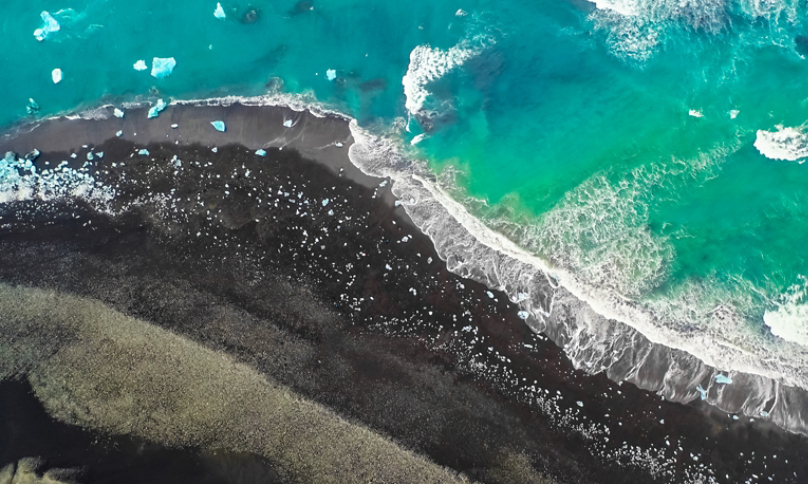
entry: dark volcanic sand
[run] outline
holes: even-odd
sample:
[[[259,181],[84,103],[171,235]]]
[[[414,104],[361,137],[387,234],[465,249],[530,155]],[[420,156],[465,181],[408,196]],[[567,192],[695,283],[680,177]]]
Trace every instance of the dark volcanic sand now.
[[[94,170],[96,179],[119,190],[114,208],[126,212],[116,217],[99,214],[84,202],[21,202],[0,207],[0,282],[54,289],[104,301],[117,310],[161,326],[236,357],[309,398],[477,481],[496,483],[542,482],[542,475],[564,483],[698,483],[698,475],[715,476],[715,482],[804,482],[808,469],[802,457],[808,449],[808,439],[742,417],[739,421],[704,406],[671,404],[648,392],[574,370],[557,347],[527,328],[506,296],[447,272],[427,237],[417,232],[390,202],[389,189],[351,167],[346,152],[352,140],[345,121],[281,109],[238,107],[173,107],[148,123],[143,110],[127,112],[125,120],[55,121],[17,138],[0,140],[0,151],[43,151],[36,164],[86,159],[85,144],[106,154]],[[151,444],[143,455],[138,444],[124,437],[110,438],[50,421],[17,383],[0,385],[0,398],[12,417],[0,419],[4,429],[16,427],[0,439],[0,458],[10,461],[25,455],[39,455],[60,467],[87,466],[83,482],[112,482],[123,467],[139,466],[144,483],[159,475],[177,476],[175,482],[199,482],[193,468],[216,469],[216,461],[193,450],[166,450]],[[272,476],[272,463],[242,456],[230,460],[229,476],[207,482],[267,482],[253,476]],[[208,122],[224,118],[229,131],[216,134]],[[266,159],[254,155],[256,147],[285,145],[286,150],[269,149]],[[283,118],[296,115],[299,123],[289,131],[282,127]],[[102,449],[119,438],[121,443],[105,458]],[[46,427],[67,438],[48,441]],[[126,127],[134,134],[118,138],[111,134]],[[158,194],[164,194],[176,203],[160,204]],[[180,170],[170,163],[175,154],[183,162]],[[129,156],[145,146],[150,156]],[[176,455],[169,465],[160,456]]]

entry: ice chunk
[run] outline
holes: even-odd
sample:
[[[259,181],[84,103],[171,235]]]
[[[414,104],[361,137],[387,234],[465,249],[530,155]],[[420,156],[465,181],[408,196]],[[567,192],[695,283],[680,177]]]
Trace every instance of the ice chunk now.
[[[94,157],[94,154],[92,152],[88,152],[86,156],[87,160],[89,161],[93,161]]]
[[[697,110],[690,109],[688,113],[689,115],[693,117],[701,118],[703,117],[703,113],[701,111]]]
[[[215,10],[213,15],[218,19],[225,19],[226,15],[222,6],[221,3],[217,3],[217,6]]]
[[[213,147],[211,151],[214,153],[218,153],[218,147]]]
[[[330,201],[328,198],[327,198],[322,201],[322,204],[324,207],[328,205]]]
[[[35,101],[33,98],[29,98],[29,103],[26,107],[26,109],[29,114],[35,114],[39,112],[40,108],[40,107]]]
[[[336,142],[335,145],[336,147],[340,148],[344,146],[343,143],[340,142]]]
[[[517,314],[519,318],[525,320],[529,317],[529,313],[527,311],[522,310],[521,312],[520,310]]]
[[[142,149],[138,151],[138,154],[142,156],[147,156],[151,153],[146,149]]]
[[[113,114],[114,112],[114,116],[118,118],[123,118],[125,113],[121,110],[117,108],[115,108]]]
[[[458,9],[455,14],[455,15],[459,17],[463,17],[467,15],[467,13],[462,9]]]
[[[123,135],[123,131],[118,130],[120,131],[116,132],[116,135],[117,137],[121,137]]]
[[[337,77],[336,72],[334,69],[328,69],[326,72],[326,76],[329,81],[333,81]]]
[[[729,113],[731,119],[735,119],[738,115],[741,112],[738,110],[731,110]]]
[[[715,379],[716,383],[723,384],[730,384],[732,383],[732,379],[728,376],[726,376],[722,374],[715,375]]]
[[[95,155],[100,159],[102,159],[104,156],[104,152],[99,152]]]
[[[178,124],[172,124],[171,127],[172,129],[176,129],[178,128]]]
[[[583,407],[584,405],[585,404],[581,401],[576,401],[576,403],[579,407]]]
[[[259,149],[254,153],[258,156],[265,157],[267,153],[264,149]]]
[[[52,33],[60,30],[60,25],[47,11],[43,11],[40,15],[43,22],[43,27],[39,28],[34,31],[34,35],[38,41],[42,41],[46,38]]]
[[[52,71],[52,79],[54,84],[58,84],[62,79],[62,73],[61,69],[57,68]]]
[[[416,136],[412,139],[410,143],[414,146],[416,145],[425,139],[426,135],[427,134],[423,133]]]
[[[137,62],[133,64],[133,68],[138,71],[142,71],[148,69],[148,67],[145,61],[146,60],[138,60]]]
[[[24,159],[29,161],[33,161],[40,156],[41,152],[37,149],[35,149],[25,155]]]
[[[486,291],[487,296],[490,298],[494,298],[494,294],[490,291]]]
[[[176,61],[173,57],[167,58],[162,58],[154,57],[153,59],[151,75],[156,78],[161,79],[169,76],[173,71],[176,66]]]
[[[287,128],[291,128],[293,125],[293,121],[291,120],[285,120],[283,124],[283,126]]]
[[[166,109],[167,103],[163,99],[159,99],[153,107],[149,109],[148,114],[149,119],[158,117],[159,113]]]
[[[216,130],[220,132],[224,132],[226,131],[226,127],[224,122],[220,120],[216,120],[216,121],[211,122],[211,124]]]
[[[701,385],[696,386],[696,390],[700,393],[700,396],[702,401],[707,399],[707,397],[708,391],[704,389]]]

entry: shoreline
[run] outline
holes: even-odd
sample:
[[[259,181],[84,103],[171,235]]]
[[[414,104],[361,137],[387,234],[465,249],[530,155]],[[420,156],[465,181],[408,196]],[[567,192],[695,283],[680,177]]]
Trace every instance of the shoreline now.
[[[508,301],[507,296],[498,291],[489,290],[483,285],[450,274],[437,259],[442,248],[435,249],[427,236],[413,230],[405,230],[405,219],[400,218],[403,211],[390,203],[390,187],[379,187],[380,179],[366,185],[357,182],[347,174],[341,178],[336,164],[348,159],[346,151],[336,150],[336,147],[321,150],[309,150],[304,158],[315,158],[318,154],[339,153],[341,160],[332,160],[332,165],[316,159],[319,164],[299,162],[301,176],[306,175],[309,187],[316,182],[318,186],[324,187],[341,179],[351,187],[340,190],[341,198],[357,197],[339,208],[347,213],[363,213],[372,207],[369,219],[372,223],[360,223],[358,219],[351,224],[361,231],[361,226],[380,231],[391,242],[377,247],[395,247],[396,254],[402,251],[397,260],[412,265],[419,260],[422,265],[427,256],[436,262],[428,264],[429,268],[415,269],[423,275],[406,275],[411,287],[392,286],[379,292],[396,294],[396,298],[388,299],[395,308],[398,304],[405,304],[401,314],[411,314],[410,320],[401,316],[385,316],[387,308],[376,304],[365,310],[363,304],[367,303],[367,291],[387,286],[385,284],[392,283],[376,274],[372,276],[379,280],[366,281],[363,289],[350,296],[347,302],[339,299],[341,295],[351,293],[353,285],[335,285],[328,282],[328,277],[338,277],[319,273],[311,266],[298,266],[298,262],[290,261],[284,269],[306,280],[317,277],[319,282],[312,282],[311,287],[318,288],[314,293],[320,297],[338,298],[334,304],[349,306],[339,311],[347,321],[340,327],[352,338],[378,339],[377,343],[382,349],[404,338],[412,343],[413,338],[416,349],[409,350],[418,365],[432,365],[431,359],[439,359],[439,368],[448,366],[464,388],[483,389],[482,393],[508,409],[510,417],[519,416],[520,425],[497,435],[506,435],[525,425],[538,435],[547,436],[551,446],[537,444],[537,449],[527,452],[533,463],[542,452],[558,452],[589,464],[578,464],[589,470],[578,476],[591,479],[606,479],[597,473],[610,466],[624,471],[625,468],[613,463],[613,460],[625,459],[634,454],[625,454],[618,443],[625,441],[645,450],[637,452],[636,456],[652,452],[651,448],[665,449],[664,437],[676,434],[681,436],[684,448],[703,456],[701,461],[688,460],[687,454],[669,453],[671,449],[665,450],[663,462],[673,458],[664,467],[673,469],[670,482],[688,482],[683,479],[684,474],[678,473],[690,469],[695,473],[699,462],[720,462],[729,469],[737,462],[730,463],[734,445],[750,445],[749,449],[758,449],[760,456],[771,449],[778,449],[777,453],[782,458],[805,445],[804,438],[769,428],[769,424],[760,421],[750,422],[749,419],[727,421],[727,416],[702,408],[701,404],[685,406],[664,401],[651,393],[627,386],[625,388],[608,380],[603,375],[590,376],[572,368],[557,347],[541,335],[533,333],[517,315],[517,306]],[[172,150],[182,154],[184,170],[192,168],[187,164],[193,159],[209,159],[216,166],[210,169],[224,176],[229,170],[239,169],[239,162],[250,167],[290,157],[288,162],[294,163],[295,151],[291,144],[286,144],[287,150],[268,149],[268,155],[265,161],[251,153],[255,145],[240,146],[240,143],[220,143],[219,141],[233,135],[252,134],[251,125],[242,133],[233,128],[234,123],[226,121],[234,119],[235,112],[263,113],[270,131],[277,125],[283,130],[282,122],[285,111],[283,108],[250,108],[233,106],[210,111],[203,108],[188,108],[180,111],[188,118],[174,118],[165,115],[169,113],[173,116],[176,111],[170,108],[159,118],[148,123],[158,122],[163,116],[168,135],[164,143],[149,143],[150,156],[139,160],[138,157],[128,158],[141,145],[132,143],[145,139],[147,131],[139,131],[137,136],[107,139],[94,146],[105,151],[105,158],[98,165],[107,166],[115,160],[127,160],[131,168],[112,170],[107,175],[96,169],[96,176],[120,182],[125,179],[130,181],[123,185],[125,193],[139,193],[145,186],[156,190],[172,177],[165,170],[158,174],[148,174],[145,170],[152,165],[167,167]],[[164,228],[155,231],[154,240],[167,240],[168,252],[196,251],[201,254],[220,253],[220,256],[227,257],[227,249],[216,244],[210,247],[200,247],[198,242],[184,247],[179,241],[194,241],[193,233],[196,233],[201,226],[210,231],[204,238],[210,242],[210,235],[224,239],[225,233],[237,238],[244,244],[255,244],[255,237],[264,237],[247,217],[238,217],[238,212],[250,207],[249,197],[240,202],[239,209],[227,209],[214,225],[197,225],[196,222],[189,226],[187,221],[167,223],[158,221],[162,219],[158,209],[145,207],[138,208],[144,212],[143,221],[147,225],[161,225]],[[86,129],[79,124],[73,130],[72,120],[62,123],[60,136],[47,136],[51,148],[62,151],[52,152],[39,148],[43,152],[40,162],[52,156],[55,165],[61,157],[66,157],[71,147],[76,148],[82,144],[93,146],[93,143],[83,142],[80,136],[86,132],[94,136],[100,129]],[[326,119],[313,117],[300,124],[301,129],[314,130],[314,133],[305,132],[305,143],[309,143],[314,135],[322,136],[324,141],[336,139],[341,132]],[[181,120],[177,136],[204,135],[203,138],[210,141],[204,145],[171,145],[180,139],[171,138],[173,130],[170,129],[173,120]],[[355,416],[362,421],[379,420],[379,408],[371,411],[357,403],[337,408]],[[1,273],[4,281],[11,277],[19,282],[35,283],[26,275],[20,263],[6,258],[9,268]],[[208,115],[223,112],[228,129],[225,133],[216,133],[209,124]],[[385,424],[380,426],[396,438],[403,438],[409,442],[423,442],[412,436],[399,437],[396,432],[403,432],[401,424],[381,419]],[[330,257],[332,249],[322,249],[317,257],[307,250],[296,252],[300,258],[309,257],[308,264],[316,263],[320,255]],[[553,464],[552,460],[543,464],[560,474],[573,472],[570,467],[558,463],[571,461],[563,458]],[[371,265],[377,271],[389,260],[369,251],[352,251],[356,258],[356,253],[363,252],[374,259]],[[713,450],[704,444],[705,429],[714,429],[705,434],[722,443],[726,448]],[[420,306],[426,304],[441,309],[434,324],[429,321],[433,315],[428,316]],[[332,388],[325,399],[333,404],[346,396],[338,397],[346,388]],[[220,185],[206,203],[208,205],[228,196]],[[302,241],[298,235],[289,239],[277,235],[266,240],[294,242],[299,246]],[[122,296],[106,295],[114,304],[132,311],[125,301],[119,299]],[[530,377],[540,383],[526,386],[519,381],[513,386],[514,379]],[[71,230],[89,231],[87,228],[70,227],[59,236],[68,241]],[[65,278],[69,271],[52,269],[55,281]],[[373,383],[372,371],[362,381],[366,388],[379,384]],[[428,446],[418,449],[434,458],[442,454],[434,450],[424,451]],[[477,334],[462,330],[472,322],[478,328]],[[533,442],[539,438],[528,432],[523,436],[526,442]],[[116,285],[112,276],[93,275],[107,280],[110,287]],[[581,439],[583,450],[572,450],[572,443]],[[79,161],[91,148],[77,149]],[[461,316],[460,319],[468,319],[467,313],[475,316],[470,320],[454,321],[450,315]],[[778,467],[771,464],[757,473],[771,472]],[[194,187],[188,184],[190,179],[182,183],[188,195]],[[427,276],[441,282],[431,289]],[[648,427],[658,428],[659,435],[648,435]],[[346,233],[345,244],[359,243]],[[339,260],[350,260],[348,252],[340,252]],[[202,168],[193,168],[197,175],[208,173]],[[450,301],[442,301],[449,290],[453,295]],[[219,147],[218,153],[211,153],[210,144]],[[250,299],[239,295],[238,299],[246,305]],[[149,182],[146,186],[133,185],[137,181]],[[442,399],[435,400],[434,409],[444,402]],[[557,443],[564,452],[551,450]],[[366,320],[362,314],[366,310],[372,315]],[[540,390],[527,391],[530,386],[539,386]],[[271,133],[265,139],[280,140]],[[359,306],[353,299],[366,299]],[[25,246],[25,237],[15,243]],[[366,278],[372,275],[356,274],[355,277]],[[455,457],[444,457],[444,465]],[[372,238],[363,241],[373,247]],[[78,250],[72,257],[84,257]],[[283,161],[277,165],[278,170],[283,170]],[[312,252],[316,251],[316,245],[309,244]],[[298,214],[287,220],[299,220]],[[322,342],[318,351],[326,351]],[[497,425],[506,425],[500,428],[511,428],[500,421]],[[204,184],[216,183],[206,178]],[[361,394],[353,397],[357,401],[361,400]],[[326,172],[316,166],[327,166]],[[286,176],[293,177],[295,172],[288,172]],[[337,196],[329,196],[333,204]],[[37,243],[47,244],[47,240],[39,240]],[[414,289],[417,295],[410,294],[409,289]],[[145,110],[143,111],[143,123],[146,123]],[[494,351],[485,351],[490,344]],[[267,130],[263,125],[254,129]],[[192,205],[182,205],[188,211]],[[562,392],[557,398],[553,391]],[[284,137],[280,144],[290,141]],[[107,264],[111,259],[101,257]],[[342,377],[343,386],[349,383]],[[377,189],[383,197],[376,197]],[[643,482],[638,474],[636,482]],[[94,121],[100,124],[110,120]],[[93,238],[88,234],[87,244]],[[8,243],[8,234],[2,238]],[[402,243],[403,235],[409,240]],[[590,458],[579,453],[585,451]],[[425,436],[431,431],[422,430]],[[734,439],[742,442],[733,445]],[[156,127],[154,133],[162,134]],[[113,251],[119,255],[127,252]],[[658,421],[668,422],[668,427]],[[757,471],[757,464],[750,465]],[[302,190],[300,183],[294,184]],[[219,268],[227,273],[226,267]],[[417,443],[409,446],[418,448]],[[444,450],[451,456],[450,449]],[[347,122],[340,121],[347,128]],[[4,150],[7,144],[0,144]],[[717,451],[721,456],[711,454]],[[334,179],[330,181],[326,173]],[[676,441],[669,437],[675,446]],[[133,228],[125,229],[131,233]],[[793,466],[797,459],[791,460]],[[204,138],[210,132],[210,138]],[[394,392],[394,388],[385,391]],[[468,418],[473,418],[473,411]]]

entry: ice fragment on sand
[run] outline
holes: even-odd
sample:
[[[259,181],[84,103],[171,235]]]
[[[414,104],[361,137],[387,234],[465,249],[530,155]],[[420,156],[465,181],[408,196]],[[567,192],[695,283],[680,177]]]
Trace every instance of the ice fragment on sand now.
[[[176,65],[176,61],[173,57],[167,58],[161,58],[155,57],[153,59],[151,75],[156,78],[161,79],[169,76],[173,71]]]
[[[218,151],[218,147],[215,147],[210,150],[214,153],[217,153]]]
[[[156,105],[149,109],[148,114],[149,119],[158,117],[159,113],[166,109],[167,103],[161,99],[157,101]]]
[[[176,129],[178,128],[178,124],[172,124],[171,127],[172,129]]]
[[[708,391],[704,389],[701,385],[697,385],[696,389],[700,394],[701,400],[706,400],[707,398]]]
[[[114,112],[114,116],[118,118],[123,118],[125,113],[121,110],[117,108],[115,108],[113,114]]]
[[[265,157],[267,153],[264,149],[259,149],[254,153],[258,156],[260,156]]]
[[[146,149],[142,149],[138,151],[138,154],[142,156],[147,156],[151,153]]]
[[[576,401],[576,403],[579,407],[583,407],[584,405],[582,401]]]
[[[94,154],[92,152],[88,152],[86,156],[87,160],[89,161],[93,161],[94,157]]]
[[[221,3],[217,3],[217,6],[215,10],[213,15],[218,19],[225,19],[226,15],[222,6]]]
[[[28,161],[33,161],[40,156],[41,152],[37,149],[35,149],[25,155],[24,159]]]
[[[328,198],[327,198],[322,201],[322,204],[324,207],[328,205],[330,201]]]
[[[283,124],[283,126],[287,128],[291,128],[293,125],[293,121],[291,120],[285,120]]]
[[[104,152],[99,152],[95,155],[100,159],[102,159],[104,156]]]
[[[138,60],[135,64],[134,62],[133,68],[138,71],[142,71],[148,69],[148,67],[145,61],[146,60]]]
[[[489,298],[494,298],[494,294],[490,291],[486,291],[486,295],[487,294]]]
[[[334,69],[328,69],[326,72],[326,76],[329,81],[333,81],[337,77],[336,72]]]
[[[46,38],[52,33],[60,30],[60,25],[47,11],[43,11],[40,15],[43,22],[43,27],[39,28],[34,31],[34,35],[38,41],[42,41]]]
[[[760,411],[760,416],[763,417],[768,417],[769,415],[769,413],[765,411]]]
[[[343,143],[340,142],[336,142],[335,145],[336,147],[340,148],[344,146]]]
[[[118,130],[120,131],[116,132],[116,135],[117,137],[121,137],[123,135],[123,131]]]
[[[529,313],[527,311],[522,310],[521,312],[520,310],[517,314],[519,318],[525,320],[529,317]]]
[[[216,121],[211,122],[211,124],[216,130],[220,132],[225,132],[226,130],[225,122],[218,120]]]
[[[732,383],[732,379],[728,376],[727,376],[720,374],[715,376],[715,379],[716,383],[723,384],[730,384]]]
[[[61,69],[57,68],[52,71],[52,79],[55,85],[62,81],[62,73]]]

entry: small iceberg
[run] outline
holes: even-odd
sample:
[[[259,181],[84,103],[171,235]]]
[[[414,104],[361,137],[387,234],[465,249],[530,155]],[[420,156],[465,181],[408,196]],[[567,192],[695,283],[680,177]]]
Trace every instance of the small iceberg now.
[[[60,30],[60,25],[47,11],[43,11],[40,16],[43,22],[43,27],[39,28],[34,31],[34,35],[38,41],[42,41],[46,39],[50,34],[56,32]]]
[[[225,19],[226,15],[222,6],[221,3],[217,3],[217,6],[215,10],[213,15],[218,19]]]
[[[121,110],[117,108],[115,108],[113,112],[114,116],[118,118],[123,118],[125,114],[124,111]]]
[[[287,128],[291,128],[293,125],[293,121],[291,120],[285,120],[283,124],[283,126]]]
[[[690,109],[688,113],[690,116],[698,118],[702,118],[704,116],[702,112],[698,110],[696,110]]]
[[[723,384],[730,384],[732,383],[732,379],[728,376],[722,375],[724,374],[720,374],[715,376],[715,379],[716,383]]]
[[[264,149],[259,149],[254,153],[258,156],[265,157],[267,153]]]
[[[148,114],[148,118],[150,119],[158,117],[159,113],[166,109],[167,103],[161,99],[157,101],[156,105],[149,109]]]
[[[52,71],[52,79],[54,84],[57,84],[61,82],[63,77],[61,69],[57,68]]]
[[[708,391],[705,389],[700,385],[699,384],[696,388],[696,389],[700,394],[701,400],[703,401],[707,399],[707,397]]]
[[[221,132],[225,132],[226,130],[226,126],[224,122],[220,120],[215,120],[217,121],[212,121],[211,124],[217,131]]]
[[[142,156],[147,156],[151,153],[146,149],[142,149],[138,151],[138,154]]]
[[[35,114],[39,112],[40,108],[40,107],[35,101],[33,98],[29,98],[29,103],[26,107],[26,109],[29,114]]]
[[[337,77],[336,72],[334,69],[328,69],[326,72],[326,76],[329,81],[333,81]]]
[[[133,68],[138,71],[142,71],[148,69],[148,67],[145,61],[146,60],[138,60],[137,62],[133,64]]]
[[[161,58],[155,57],[153,59],[151,75],[156,78],[160,79],[170,76],[176,66],[176,61],[173,57],[167,58]]]

